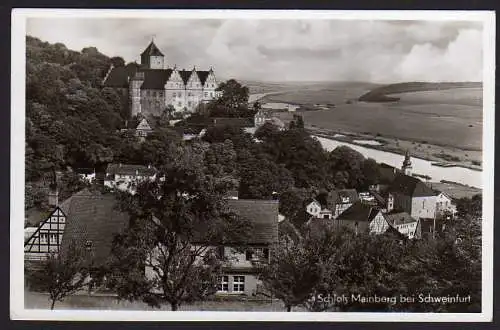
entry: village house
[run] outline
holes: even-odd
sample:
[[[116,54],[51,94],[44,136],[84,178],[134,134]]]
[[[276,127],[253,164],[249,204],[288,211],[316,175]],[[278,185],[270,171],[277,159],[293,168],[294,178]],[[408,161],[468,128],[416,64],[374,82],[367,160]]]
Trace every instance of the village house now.
[[[118,163],[120,164],[108,164],[105,175],[104,184],[107,187],[111,189],[117,189],[123,191],[128,191],[135,194],[135,188],[137,184],[146,180],[154,181],[156,179],[157,171],[154,167],[141,165],[124,164]]]
[[[355,189],[342,189],[340,190],[336,190],[326,193],[319,194],[316,198],[306,203],[306,212],[312,217],[328,219],[335,219],[343,212],[360,199]]]
[[[141,64],[133,63],[118,67],[111,66],[108,71],[103,81],[103,86],[118,89],[129,98],[131,109],[131,115],[134,116],[140,113],[144,115],[160,115],[170,104],[178,112],[192,113],[197,109],[198,105],[219,97],[216,89],[218,85],[214,72],[211,67],[208,71],[198,70],[194,67],[190,70],[179,70],[175,65],[171,68],[167,68],[165,56],[152,40],[141,55]]]
[[[53,212],[45,219],[41,223],[25,241],[24,248],[26,261],[38,261],[46,259],[49,252],[59,253],[68,249],[71,243],[84,250],[89,260],[96,267],[105,263],[111,252],[113,239],[118,234],[126,230],[129,224],[129,215],[117,209],[117,201],[113,194],[97,192],[85,189],[73,195],[55,208]],[[252,231],[248,240],[244,243],[236,241],[222,246],[213,245],[213,248],[218,250],[221,256],[225,256],[229,262],[224,268],[220,281],[217,294],[224,295],[242,295],[249,296],[258,294],[261,289],[256,263],[268,262],[270,257],[269,251],[271,246],[278,241],[278,201],[268,200],[227,199],[227,206],[229,210],[251,222],[252,226]],[[145,269],[145,275],[150,274],[150,270]]]
[[[453,199],[447,194],[443,192],[438,192],[438,194],[436,197],[436,216],[439,217],[444,217],[449,216],[453,217],[457,212],[456,206],[454,203]]]
[[[284,130],[285,128],[285,124],[278,118],[274,116],[272,116],[272,112],[261,109],[254,115],[254,128],[258,128],[268,122],[269,123],[273,124],[275,126],[280,130]]]
[[[336,227],[349,227],[357,233],[366,232],[377,234],[387,231],[388,225],[383,216],[382,212],[377,208],[358,200],[338,216],[334,222]]]
[[[383,215],[384,219],[386,220],[389,225],[398,230],[402,234],[406,237],[410,239],[416,238],[417,239],[422,237],[421,229],[422,231],[420,220],[411,217],[408,213],[404,212],[390,212],[392,213],[387,213]]]
[[[76,175],[77,174],[81,181],[88,183],[93,183],[96,179],[96,172],[94,168],[79,168],[75,169],[75,171]]]
[[[387,211],[389,212],[393,210],[404,211],[410,214],[415,219],[423,218],[433,219],[436,215],[436,204],[437,200],[435,191],[433,190],[420,180],[417,178],[402,174],[398,174],[389,189],[387,204]]]

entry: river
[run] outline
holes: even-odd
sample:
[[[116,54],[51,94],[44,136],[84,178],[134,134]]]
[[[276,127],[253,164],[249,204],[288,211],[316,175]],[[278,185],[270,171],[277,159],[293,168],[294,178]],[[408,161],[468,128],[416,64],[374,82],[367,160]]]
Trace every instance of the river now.
[[[412,157],[412,161],[413,173],[423,175],[427,175],[431,177],[431,181],[435,181],[446,180],[460,183],[478,188],[482,188],[482,173],[484,172],[461,167],[446,167],[433,166],[431,161]],[[339,146],[345,145],[359,152],[368,158],[372,158],[379,163],[385,163],[395,167],[400,168],[405,156],[389,152],[374,149],[321,137],[316,137],[322,145],[325,150],[330,151]]]

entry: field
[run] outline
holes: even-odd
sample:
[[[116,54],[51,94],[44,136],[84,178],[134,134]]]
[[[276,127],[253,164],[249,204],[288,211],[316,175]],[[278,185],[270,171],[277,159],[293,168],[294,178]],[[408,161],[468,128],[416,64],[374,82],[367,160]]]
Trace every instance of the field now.
[[[446,147],[477,151],[482,150],[482,88],[460,88],[438,91],[425,91],[406,93],[397,93],[401,101],[385,103],[352,102],[348,105],[346,101],[359,92],[362,87],[351,88],[347,85],[345,90],[339,87],[335,90],[309,90],[298,92],[287,92],[267,96],[261,101],[274,102],[286,102],[308,106],[316,104],[336,104],[324,110],[318,110],[300,111],[308,127],[337,131],[368,134],[394,138],[419,143],[428,143]],[[286,122],[294,116],[290,113],[280,113],[276,115]]]

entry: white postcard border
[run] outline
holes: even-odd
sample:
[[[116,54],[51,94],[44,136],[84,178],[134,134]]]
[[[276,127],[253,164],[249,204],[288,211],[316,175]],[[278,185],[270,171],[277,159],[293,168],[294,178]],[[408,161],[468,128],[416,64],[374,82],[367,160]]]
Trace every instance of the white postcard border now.
[[[493,229],[494,183],[495,57],[495,12],[479,11],[346,11],[288,10],[152,10],[52,9],[14,9],[12,13],[11,68],[11,159],[10,214],[10,313],[11,319],[22,320],[50,320],[109,321],[113,320],[134,321],[348,321],[419,322],[423,321],[442,322],[466,322],[491,321],[493,313]],[[25,94],[25,49],[26,19],[30,17],[71,17],[104,18],[132,18],[225,19],[299,19],[380,20],[417,20],[440,21],[447,20],[476,21],[483,22],[483,202],[482,287],[482,312],[470,314],[466,313],[367,313],[257,312],[244,312],[122,311],[70,310],[32,310],[24,308],[24,269],[23,265],[24,251],[21,243],[23,239],[24,200]]]

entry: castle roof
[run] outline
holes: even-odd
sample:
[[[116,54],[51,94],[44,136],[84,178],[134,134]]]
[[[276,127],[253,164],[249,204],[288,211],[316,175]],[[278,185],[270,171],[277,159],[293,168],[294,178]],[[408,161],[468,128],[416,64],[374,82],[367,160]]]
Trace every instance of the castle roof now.
[[[164,56],[158,48],[154,43],[152,40],[151,42],[143,52],[141,55],[141,56],[145,55],[152,56]]]
[[[166,82],[168,81],[172,72],[172,69],[143,69],[139,71],[144,73],[144,81],[142,85],[141,84],[141,89],[158,89],[163,90]]]

